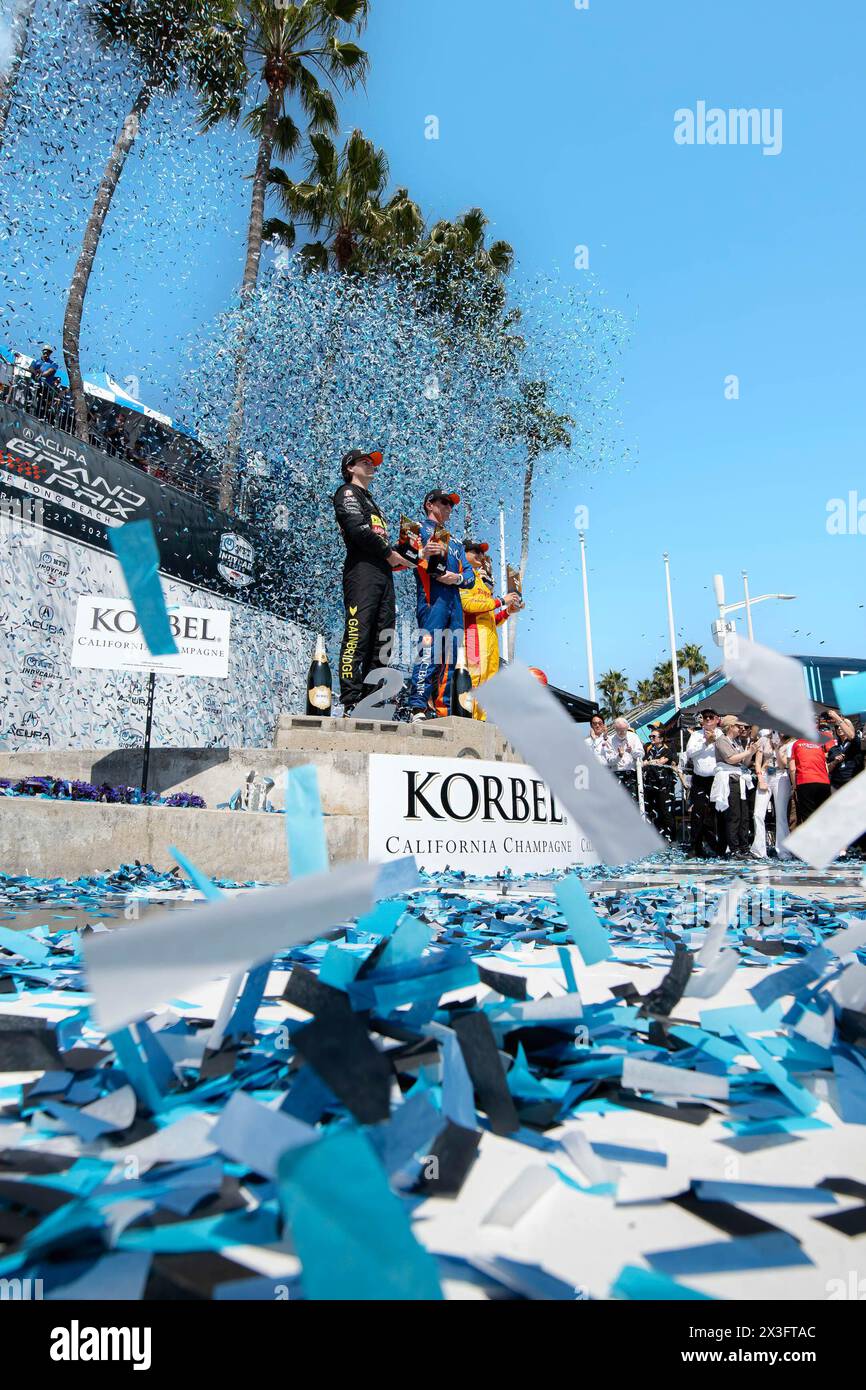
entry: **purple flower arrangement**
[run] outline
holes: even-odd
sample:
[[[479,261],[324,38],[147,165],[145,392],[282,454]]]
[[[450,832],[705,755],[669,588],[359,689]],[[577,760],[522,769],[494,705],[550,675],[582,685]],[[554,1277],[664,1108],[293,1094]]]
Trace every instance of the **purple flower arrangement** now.
[[[140,788],[126,785],[112,786],[106,783],[99,785],[84,781],[56,779],[49,777],[30,777],[15,781],[0,777],[0,796],[23,796],[132,805],[146,805],[206,809],[206,802],[198,795],[188,792],[178,792],[163,798],[155,792],[144,793]]]

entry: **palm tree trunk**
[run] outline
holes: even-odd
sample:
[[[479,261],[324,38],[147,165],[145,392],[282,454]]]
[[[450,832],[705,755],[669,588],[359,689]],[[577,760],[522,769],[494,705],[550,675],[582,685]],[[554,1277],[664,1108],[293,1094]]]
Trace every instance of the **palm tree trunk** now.
[[[527,460],[524,478],[521,541],[521,554],[519,571],[522,588],[528,561],[530,541],[532,496],[532,485],[536,455],[530,451]],[[518,614],[513,614],[509,620],[509,655],[512,660],[516,652],[518,623]]]
[[[261,257],[266,192],[274,145],[281,98],[281,88],[269,87],[253,180],[247,239],[247,251],[240,294],[240,317],[235,357],[234,395],[228,430],[226,449],[221,476],[219,506],[225,510],[231,510],[244,421],[249,329],[246,316],[248,304],[257,286]]]
[[[0,79],[0,148],[2,144],[11,108],[19,72],[28,43],[30,27],[35,7],[36,0],[18,0],[15,16],[11,25],[14,36],[13,50],[7,71]]]
[[[81,441],[87,443],[89,436],[88,412],[80,364],[80,335],[84,304],[89,282],[105,221],[128,155],[137,137],[152,96],[152,87],[146,82],[139,92],[125,120],[105,169],[85,230],[82,246],[70,286],[64,315],[62,345],[75,413],[75,434]]]

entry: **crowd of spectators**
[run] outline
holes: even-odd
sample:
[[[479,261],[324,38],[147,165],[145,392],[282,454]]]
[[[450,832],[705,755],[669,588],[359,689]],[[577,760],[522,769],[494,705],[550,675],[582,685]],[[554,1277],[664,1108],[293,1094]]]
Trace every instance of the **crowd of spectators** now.
[[[681,838],[691,858],[792,858],[785,845],[792,830],[816,812],[830,796],[863,770],[866,732],[835,709],[825,709],[818,717],[819,742],[744,722],[737,716],[705,708],[700,715],[700,727],[693,731],[681,751],[668,744],[660,727],[651,729],[646,747],[622,717],[615,719],[610,730],[601,714],[593,717],[587,742],[596,757],[621,780],[662,835],[672,843]],[[862,853],[866,845],[859,840],[852,850]]]
[[[118,458],[162,482],[169,482],[186,491],[213,501],[210,480],[185,467],[167,466],[161,455],[159,440],[148,438],[146,429],[141,429],[142,417],[138,415],[132,428],[125,425],[122,412],[108,404],[91,400],[89,408],[89,444],[112,457]],[[13,365],[6,380],[0,380],[0,401],[16,405],[64,433],[76,435],[74,406],[52,347],[46,344],[42,347],[40,355],[25,366],[20,361]]]

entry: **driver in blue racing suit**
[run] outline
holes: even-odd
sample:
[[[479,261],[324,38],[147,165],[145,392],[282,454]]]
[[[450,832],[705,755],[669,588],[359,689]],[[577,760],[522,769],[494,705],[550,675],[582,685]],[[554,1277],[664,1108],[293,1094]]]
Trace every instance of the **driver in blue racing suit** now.
[[[420,655],[412,670],[409,706],[413,723],[450,714],[451,688],[459,644],[463,640],[464,623],[460,589],[471,589],[475,581],[475,574],[466,557],[463,545],[451,538],[446,546],[435,547],[432,538],[437,527],[448,530],[453,508],[461,502],[458,494],[434,488],[424,499],[425,520],[421,524],[420,545],[429,546],[427,562],[416,568],[417,594],[417,621],[421,636]]]

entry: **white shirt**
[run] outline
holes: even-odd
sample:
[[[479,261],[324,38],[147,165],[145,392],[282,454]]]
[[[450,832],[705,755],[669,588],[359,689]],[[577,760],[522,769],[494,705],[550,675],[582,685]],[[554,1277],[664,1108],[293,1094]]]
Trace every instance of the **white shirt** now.
[[[624,734],[613,733],[610,741],[614,756],[612,767],[618,771],[624,771],[633,770],[637,763],[644,758],[644,748],[639,738],[633,731],[629,730]]]
[[[686,747],[686,759],[692,763],[694,774],[703,777],[711,777],[715,775],[717,764],[717,757],[714,745],[707,743],[703,730],[698,730],[691,735]]]
[[[592,734],[585,739],[586,745],[591,748],[598,761],[605,765],[609,765],[613,760],[614,756],[610,740],[610,735],[606,732],[599,735]]]

